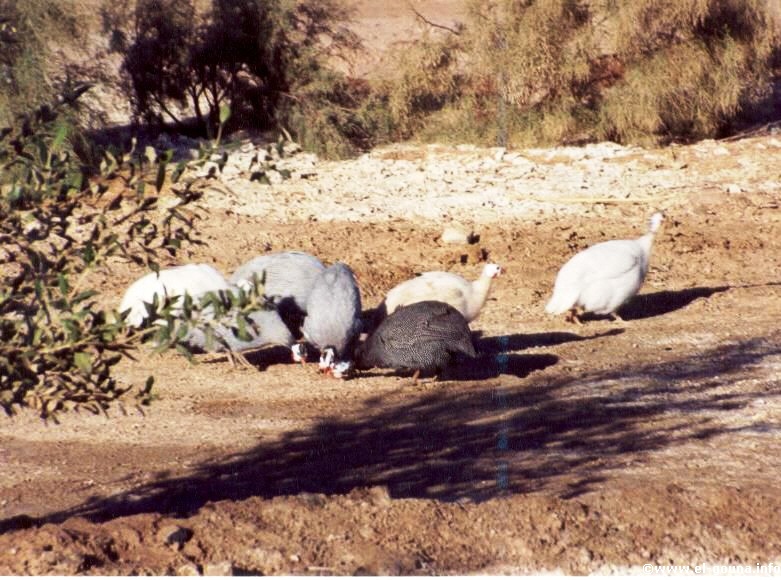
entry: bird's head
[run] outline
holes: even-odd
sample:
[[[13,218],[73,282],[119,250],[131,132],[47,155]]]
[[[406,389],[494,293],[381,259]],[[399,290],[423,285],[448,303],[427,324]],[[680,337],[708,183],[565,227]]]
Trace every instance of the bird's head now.
[[[663,214],[660,212],[655,212],[651,217],[649,223],[649,232],[655,233],[659,228],[663,220]]]
[[[294,362],[298,362],[303,363],[307,362],[308,355],[306,345],[303,343],[297,343],[293,345],[292,344],[291,349],[292,355]]]
[[[334,378],[341,379],[346,379],[350,378],[353,374],[355,367],[354,363],[351,361],[339,361],[341,362],[334,363],[331,368],[330,373]]]
[[[336,363],[336,350],[333,346],[329,346],[322,349],[318,368],[321,373],[331,373]]]
[[[484,266],[483,272],[483,276],[489,278],[495,278],[499,276],[503,271],[500,265],[492,263],[489,263]]]

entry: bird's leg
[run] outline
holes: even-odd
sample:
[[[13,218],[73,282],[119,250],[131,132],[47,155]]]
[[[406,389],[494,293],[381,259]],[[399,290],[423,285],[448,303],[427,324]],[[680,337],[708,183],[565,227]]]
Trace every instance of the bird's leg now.
[[[617,321],[626,324],[626,321],[616,312],[612,312],[611,315],[613,321]]]
[[[420,369],[418,369],[413,373],[412,378],[412,383],[415,387],[418,383],[418,379],[420,375]]]
[[[254,369],[255,368],[246,358],[242,353],[227,350],[227,357],[230,362],[232,367],[236,369],[237,365],[250,369]]]
[[[574,323],[578,325],[582,325],[583,324],[580,319],[579,306],[575,306],[569,310],[566,316],[565,321],[570,323]]]

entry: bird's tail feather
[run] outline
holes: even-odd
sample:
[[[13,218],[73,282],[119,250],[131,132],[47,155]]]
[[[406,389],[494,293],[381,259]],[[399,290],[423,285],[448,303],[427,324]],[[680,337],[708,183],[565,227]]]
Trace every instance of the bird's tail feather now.
[[[552,297],[545,307],[545,311],[550,314],[561,314],[573,307],[577,300],[577,292],[573,291],[567,291],[560,288],[559,289],[555,289]]]

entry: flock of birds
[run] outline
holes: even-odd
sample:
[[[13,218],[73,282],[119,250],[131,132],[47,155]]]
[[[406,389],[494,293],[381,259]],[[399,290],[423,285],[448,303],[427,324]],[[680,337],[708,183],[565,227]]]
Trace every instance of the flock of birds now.
[[[391,289],[376,311],[373,325],[363,325],[361,295],[351,267],[339,261],[327,267],[318,258],[300,251],[285,251],[255,257],[238,268],[228,279],[207,264],[188,264],[148,274],[129,286],[119,307],[128,325],[141,328],[152,307],[164,298],[179,300],[186,293],[195,299],[210,292],[246,290],[259,280],[271,307],[250,313],[250,341],[240,340],[227,323],[212,325],[221,341],[207,345],[205,332],[193,327],[184,340],[193,348],[239,353],[270,345],[289,347],[294,361],[305,363],[310,355],[307,344],[319,351],[319,371],[343,379],[356,371],[378,367],[413,373],[415,381],[421,373],[438,375],[458,357],[477,357],[469,325],[479,315],[489,295],[493,281],[503,270],[496,264],[486,264],[480,277],[471,282],[454,273],[438,271],[426,272]],[[618,317],[616,310],[638,292],[648,271],[652,243],[664,216],[657,212],[651,217],[648,231],[641,238],[600,242],[574,255],[559,270],[546,311],[551,314],[567,313],[567,321],[579,323],[583,312]]]

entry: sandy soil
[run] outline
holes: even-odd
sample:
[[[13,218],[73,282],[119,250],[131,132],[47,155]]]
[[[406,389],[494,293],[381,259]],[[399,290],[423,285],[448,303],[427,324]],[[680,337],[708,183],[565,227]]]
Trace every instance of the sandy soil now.
[[[781,253],[781,135],[769,135],[653,151],[634,150],[595,155],[572,149],[507,152],[469,148],[394,146],[352,162],[312,162],[313,171],[264,190],[236,175],[229,187],[207,195],[203,235],[207,245],[195,248],[187,260],[208,262],[228,272],[253,255],[273,250],[303,249],[328,262],[344,260],[357,271],[366,308],[377,305],[388,288],[422,270],[445,269],[473,278],[487,259],[505,267],[481,316],[473,323],[481,358],[436,383],[416,384],[380,370],[346,382],[319,377],[313,369],[291,364],[287,352],[271,349],[250,356],[258,370],[235,368],[221,355],[204,355],[193,366],[173,353],[121,364],[120,379],[138,384],[154,373],[157,399],[144,415],[66,416],[58,427],[26,413],[0,422],[0,574],[413,574],[643,571],[642,565],[764,564],[781,561],[781,380]],[[573,252],[604,239],[640,236],[653,209],[664,209],[667,218],[656,240],[650,272],[640,295],[622,310],[626,324],[597,318],[578,328],[542,312],[558,268]],[[360,2],[363,27],[389,46],[415,21],[387,3],[378,14]],[[480,234],[476,245],[445,245],[438,239],[444,225],[455,223]],[[122,263],[103,288],[112,301],[142,272]],[[432,2],[431,18],[448,15],[448,2]],[[400,18],[387,28],[373,18]]]
[[[639,236],[653,207],[584,185],[577,200],[561,197],[514,212],[486,212],[484,195],[465,196],[446,211],[481,235],[475,245],[455,246],[439,242],[443,221],[394,216],[393,202],[411,196],[374,193],[363,203],[388,210],[348,220],[311,218],[323,195],[357,205],[345,177],[343,195],[333,190],[287,200],[297,182],[273,189],[288,210],[284,218],[263,216],[239,196],[230,207],[209,209],[203,224],[206,244],[190,257],[230,271],[251,255],[292,247],[315,253],[325,261],[344,260],[357,271],[366,307],[375,306],[390,286],[423,270],[447,269],[473,278],[486,258],[506,267],[480,317],[472,325],[481,353],[479,361],[435,383],[412,385],[408,379],[377,371],[346,382],[319,377],[314,370],[289,363],[288,353],[270,348],[251,356],[258,370],[234,369],[222,355],[203,355],[196,366],[173,354],[121,365],[122,380],[138,382],[154,372],[158,398],[146,414],[65,417],[61,426],[45,425],[28,413],[0,422],[0,530],[0,573],[213,573],[294,574],[531,572],[558,570],[569,573],[608,572],[645,564],[758,563],[781,558],[779,471],[781,467],[781,350],[777,320],[781,311],[780,224],[781,140],[770,135],[678,148],[675,158],[683,190],[670,178],[654,189],[652,169],[638,171],[630,155],[592,161],[588,171],[618,172],[624,189],[657,200],[668,216],[655,244],[651,269],[641,294],[623,309],[625,324],[597,318],[578,328],[542,312],[558,267],[575,251],[603,239]],[[524,153],[542,172],[579,171],[563,150]],[[399,146],[372,153],[404,174],[397,158],[424,159],[431,147]],[[322,164],[300,184],[358,172],[365,160]],[[123,264],[104,290],[115,300],[140,271]],[[534,197],[540,191],[538,179],[512,180],[513,195]],[[439,148],[436,159],[462,161],[463,150]],[[728,173],[742,186],[713,184]],[[496,159],[495,151],[470,149],[471,154]]]

